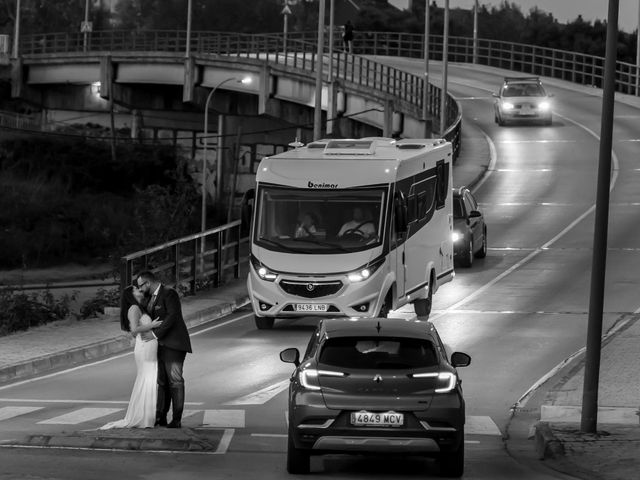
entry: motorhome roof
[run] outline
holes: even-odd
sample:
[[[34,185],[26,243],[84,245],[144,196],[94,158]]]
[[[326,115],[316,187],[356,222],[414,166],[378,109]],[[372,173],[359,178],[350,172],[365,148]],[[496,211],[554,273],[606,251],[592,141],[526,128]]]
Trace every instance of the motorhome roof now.
[[[277,158],[316,159],[326,159],[351,157],[384,160],[398,160],[414,156],[419,151],[425,149],[434,149],[446,143],[444,139],[407,139],[397,140],[379,137],[356,139],[325,139],[317,140],[301,147],[277,154]]]

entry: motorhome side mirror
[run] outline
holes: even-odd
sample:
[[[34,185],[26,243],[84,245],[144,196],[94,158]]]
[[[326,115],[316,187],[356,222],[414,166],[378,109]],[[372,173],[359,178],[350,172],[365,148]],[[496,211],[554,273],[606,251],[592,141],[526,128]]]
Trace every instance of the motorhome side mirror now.
[[[299,364],[299,357],[300,355],[298,349],[294,347],[290,347],[280,352],[280,358],[282,362],[289,363],[293,363],[297,367]]]
[[[244,193],[241,204],[241,230],[245,232],[248,231],[250,226],[253,208],[253,203],[255,195],[255,189],[249,189]]]
[[[469,218],[477,218],[482,216],[482,214],[480,211],[474,210],[470,212],[469,213]]]
[[[451,365],[455,367],[465,367],[471,364],[471,358],[468,354],[461,352],[454,352],[451,356]]]

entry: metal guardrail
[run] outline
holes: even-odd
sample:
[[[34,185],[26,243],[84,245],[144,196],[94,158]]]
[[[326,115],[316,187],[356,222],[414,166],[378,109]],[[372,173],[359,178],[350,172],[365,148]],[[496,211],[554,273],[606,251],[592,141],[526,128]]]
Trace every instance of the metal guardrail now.
[[[249,236],[243,236],[241,221],[237,220],[201,233],[190,235],[124,256],[121,260],[120,271],[120,285],[121,291],[132,283],[137,273],[143,270],[151,270],[166,284],[192,295],[196,293],[199,281],[210,279],[213,287],[219,286],[231,277],[238,279],[242,266],[247,263],[248,254]]]

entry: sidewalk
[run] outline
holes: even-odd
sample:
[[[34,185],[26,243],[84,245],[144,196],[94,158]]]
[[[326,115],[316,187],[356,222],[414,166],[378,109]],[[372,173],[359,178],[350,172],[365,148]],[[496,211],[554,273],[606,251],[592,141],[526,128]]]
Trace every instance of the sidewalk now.
[[[548,467],[571,476],[587,479],[618,480],[636,478],[640,463],[640,427],[637,414],[640,404],[640,315],[629,315],[618,322],[618,328],[603,341],[599,401],[603,411],[599,416],[598,435],[586,435],[579,432],[579,407],[582,402],[583,354],[578,353],[555,371],[553,375],[532,392],[526,406],[517,409],[505,435],[506,450],[520,462],[529,463],[535,470]],[[0,338],[0,384],[27,378],[120,352],[131,348],[131,338],[120,330],[119,319],[114,317],[102,317],[78,321],[72,320],[57,322]],[[218,319],[248,303],[245,278],[241,278],[216,289],[182,299],[185,320],[190,328]],[[470,121],[464,125],[462,149],[453,169],[454,186],[466,185],[472,187],[482,176],[490,165],[490,150],[483,133]],[[153,434],[156,450],[159,442],[172,442],[172,450],[188,450],[208,445],[215,449],[219,440],[195,437],[198,432],[179,432],[155,429]],[[102,439],[103,444],[115,449],[119,443],[132,449],[132,439],[140,439],[139,449],[146,449],[139,432],[125,429],[117,439]],[[70,442],[75,446],[95,447],[85,435],[46,439],[47,444]],[[41,437],[33,441],[43,442]]]

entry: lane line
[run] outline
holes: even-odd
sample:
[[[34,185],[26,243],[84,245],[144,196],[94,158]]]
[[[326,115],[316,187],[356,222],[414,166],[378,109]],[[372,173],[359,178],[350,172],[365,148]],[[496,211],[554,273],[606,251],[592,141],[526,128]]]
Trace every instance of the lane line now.
[[[225,405],[260,405],[265,403],[289,387],[290,381],[288,377],[286,379],[252,393],[246,395],[222,404]]]
[[[95,404],[118,405],[128,405],[129,401],[128,400],[116,401],[85,400],[63,399],[38,399],[16,398],[0,398],[0,402],[41,403],[56,403],[65,404],[69,403],[74,404]],[[204,404],[204,402],[185,402],[185,405],[190,405],[199,406]]]

